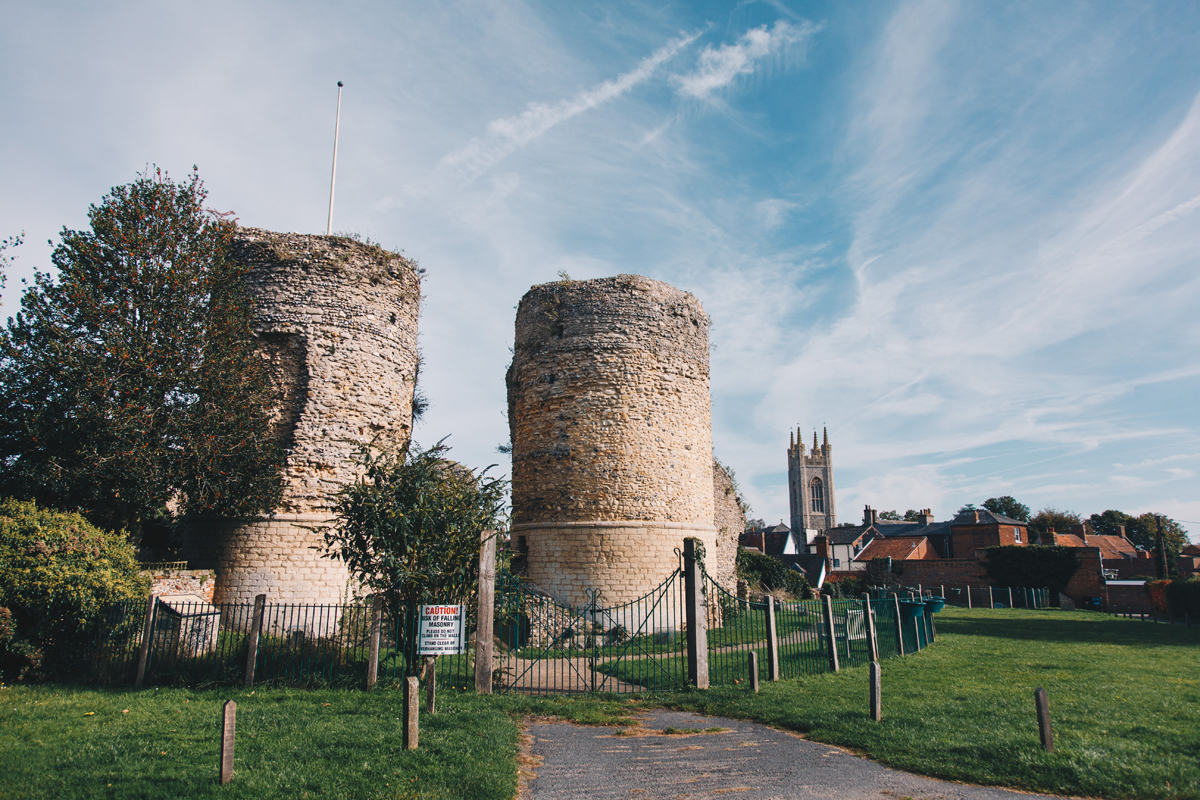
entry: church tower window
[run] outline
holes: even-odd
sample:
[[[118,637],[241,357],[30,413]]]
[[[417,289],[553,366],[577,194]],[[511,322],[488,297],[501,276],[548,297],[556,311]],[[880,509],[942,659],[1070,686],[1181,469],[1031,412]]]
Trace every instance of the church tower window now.
[[[814,478],[810,485],[811,511],[815,513],[824,513],[825,508],[824,495],[824,487],[822,481],[818,478]]]

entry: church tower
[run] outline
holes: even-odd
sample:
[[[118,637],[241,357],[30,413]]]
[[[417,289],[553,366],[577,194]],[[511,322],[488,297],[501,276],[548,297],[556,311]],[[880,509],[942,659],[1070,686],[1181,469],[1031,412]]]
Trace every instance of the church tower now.
[[[837,527],[831,446],[825,429],[823,443],[819,447],[815,430],[811,452],[807,453],[799,427],[794,435],[789,433],[788,464],[791,528],[797,540],[803,541],[807,548],[818,533]]]

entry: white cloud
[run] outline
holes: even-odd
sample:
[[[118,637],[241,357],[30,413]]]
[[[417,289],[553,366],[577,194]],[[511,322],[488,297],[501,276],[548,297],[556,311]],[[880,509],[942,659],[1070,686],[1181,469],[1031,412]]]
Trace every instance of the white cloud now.
[[[529,103],[526,110],[518,116],[493,120],[488,124],[486,136],[473,139],[463,148],[448,154],[443,159],[443,163],[458,170],[467,177],[473,178],[495,165],[517,149],[540,137],[555,126],[580,114],[624,94],[653,75],[657,68],[695,40],[699,33],[672,40],[643,60],[632,70],[569,98],[552,104],[537,102]]]
[[[730,84],[739,76],[753,73],[760,62],[769,55],[780,53],[793,44],[802,42],[818,30],[817,26],[806,21],[798,25],[779,20],[769,30],[766,25],[748,30],[735,44],[723,44],[716,48],[709,45],[700,54],[696,70],[689,74],[672,76],[681,94],[704,100],[713,92]]]

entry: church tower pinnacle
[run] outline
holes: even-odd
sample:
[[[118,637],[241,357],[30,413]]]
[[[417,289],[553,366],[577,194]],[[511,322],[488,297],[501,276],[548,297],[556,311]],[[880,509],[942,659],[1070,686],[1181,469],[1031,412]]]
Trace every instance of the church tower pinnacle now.
[[[832,448],[829,441],[827,428],[823,428],[823,445],[814,429],[812,450],[807,453],[801,431],[797,430],[795,436],[789,432],[788,464],[789,486],[789,502],[791,513],[791,528],[796,539],[804,544],[807,551],[818,534],[837,526],[832,459]]]

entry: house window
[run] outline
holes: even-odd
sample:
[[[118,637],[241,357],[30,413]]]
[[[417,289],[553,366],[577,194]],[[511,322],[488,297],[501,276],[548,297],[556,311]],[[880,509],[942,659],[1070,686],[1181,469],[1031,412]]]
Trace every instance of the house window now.
[[[1022,537],[1021,532],[1019,528],[1014,528],[1015,542],[1022,542]]]
[[[840,560],[835,558],[833,561],[833,565],[835,569],[836,568],[840,566]]]
[[[818,478],[814,478],[810,485],[811,509],[813,513],[824,513],[824,491],[822,481]]]

